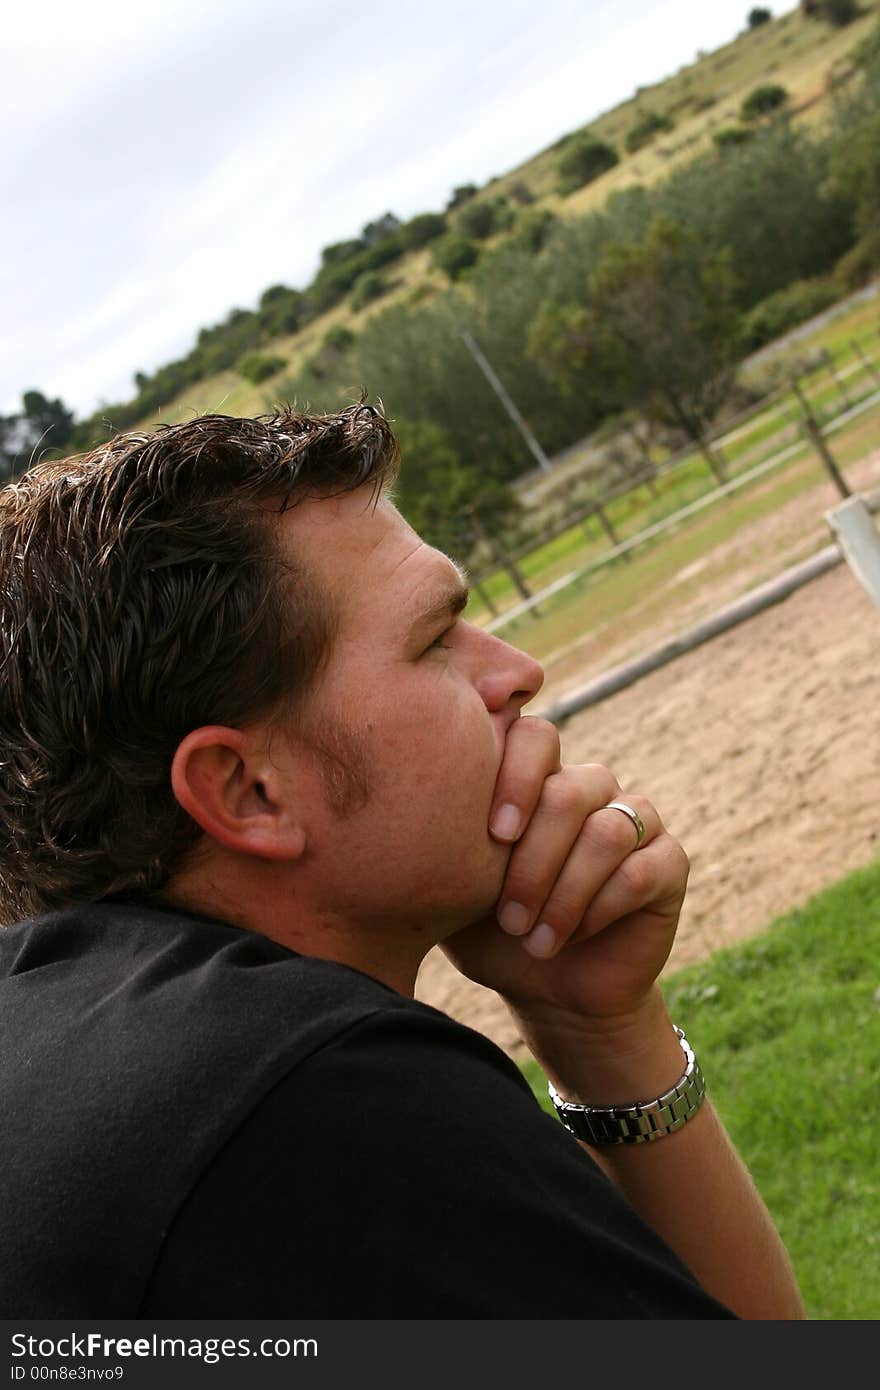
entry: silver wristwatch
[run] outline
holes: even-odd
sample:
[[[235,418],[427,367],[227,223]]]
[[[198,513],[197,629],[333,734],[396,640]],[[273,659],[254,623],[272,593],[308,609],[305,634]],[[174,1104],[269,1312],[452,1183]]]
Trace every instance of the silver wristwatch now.
[[[670,1090],[653,1099],[622,1106],[591,1106],[565,1101],[558,1094],[552,1084],[548,1084],[550,1098],[563,1125],[580,1140],[596,1145],[652,1142],[681,1128],[698,1110],[705,1096],[705,1082],[698,1062],[682,1030],[676,1027],[676,1032],[686,1060],[686,1068],[681,1078]]]

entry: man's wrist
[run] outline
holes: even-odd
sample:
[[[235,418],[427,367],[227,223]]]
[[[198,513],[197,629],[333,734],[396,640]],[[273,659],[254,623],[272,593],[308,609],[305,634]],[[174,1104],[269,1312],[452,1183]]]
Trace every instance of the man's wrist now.
[[[581,1104],[601,1106],[625,1105],[665,1092],[680,1079],[682,1053],[680,1043],[659,989],[655,986],[637,1011],[613,1018],[590,1019],[568,1014],[514,1010],[525,1041],[561,1098]]]

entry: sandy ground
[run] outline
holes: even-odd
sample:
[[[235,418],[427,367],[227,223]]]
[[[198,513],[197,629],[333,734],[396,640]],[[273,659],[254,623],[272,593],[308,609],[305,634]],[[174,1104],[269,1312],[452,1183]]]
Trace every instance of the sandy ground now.
[[[800,904],[851,869],[870,863],[878,854],[880,614],[845,563],[776,605],[597,705],[569,718],[560,731],[565,762],[601,762],[612,768],[624,787],[651,797],[669,830],[679,838],[692,860],[688,894],[668,970],[702,959],[714,950],[760,932],[775,917]],[[590,638],[547,666],[546,684],[531,711],[629,656],[648,649],[832,540],[823,515],[838,499],[829,482],[816,487],[740,533],[701,565],[706,582],[676,603],[676,584],[670,585],[666,607],[640,635],[630,628],[617,644],[612,633]],[[416,995],[491,1037],[514,1058],[526,1055],[512,1020],[495,994],[460,977],[437,949],[425,959]],[[853,489],[871,492],[880,484],[880,450],[846,473]]]

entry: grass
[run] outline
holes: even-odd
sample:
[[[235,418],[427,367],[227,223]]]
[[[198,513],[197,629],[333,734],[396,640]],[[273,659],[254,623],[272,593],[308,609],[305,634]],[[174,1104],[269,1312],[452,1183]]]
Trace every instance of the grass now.
[[[714,1103],[753,1176],[791,1256],[811,1320],[859,1320],[880,1318],[880,1166],[877,1155],[877,1085],[880,1069],[880,862],[843,879],[745,944],[716,952],[709,960],[660,981],[672,1018],[683,1026],[700,1057]],[[542,1106],[550,1111],[544,1075],[534,1061],[523,1068]]]

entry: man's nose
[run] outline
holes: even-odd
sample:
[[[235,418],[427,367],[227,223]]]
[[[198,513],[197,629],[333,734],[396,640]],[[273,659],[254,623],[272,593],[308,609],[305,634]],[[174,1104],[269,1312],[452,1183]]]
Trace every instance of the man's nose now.
[[[545,673],[541,664],[527,653],[499,639],[492,639],[496,650],[489,655],[484,673],[477,682],[481,695],[491,712],[501,711],[512,702],[520,707],[535,697],[544,682]]]

